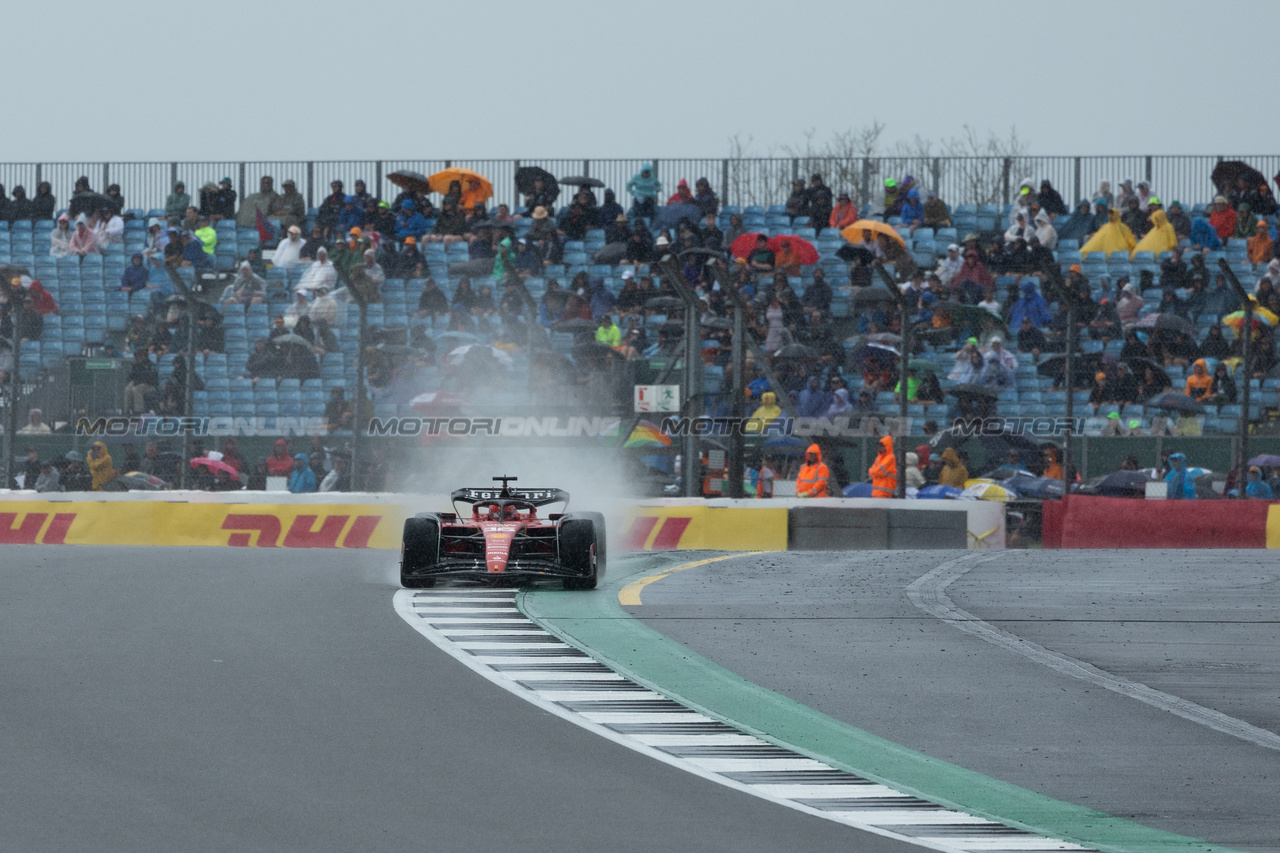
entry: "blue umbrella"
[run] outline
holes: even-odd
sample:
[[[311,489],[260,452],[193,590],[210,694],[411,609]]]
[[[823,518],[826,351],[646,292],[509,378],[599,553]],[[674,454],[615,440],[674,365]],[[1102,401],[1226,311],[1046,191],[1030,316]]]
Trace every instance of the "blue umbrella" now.
[[[698,205],[690,203],[681,203],[658,207],[654,222],[656,227],[673,227],[678,224],[679,220],[685,218],[696,224],[702,217],[701,210]]]
[[[844,497],[857,498],[868,498],[873,497],[872,490],[872,484],[868,483],[856,483],[845,487],[842,493]]]
[[[919,499],[956,499],[963,493],[963,489],[948,486],[936,485],[932,485],[918,490],[916,497]]]

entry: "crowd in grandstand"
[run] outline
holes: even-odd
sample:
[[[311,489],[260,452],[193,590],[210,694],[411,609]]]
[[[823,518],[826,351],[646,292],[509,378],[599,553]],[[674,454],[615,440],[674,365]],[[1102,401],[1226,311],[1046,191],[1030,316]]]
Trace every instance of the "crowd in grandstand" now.
[[[520,207],[487,206],[493,192],[482,178],[460,175],[442,194],[411,186],[389,200],[335,180],[318,208],[309,209],[293,182],[261,178],[256,192],[239,198],[229,177],[192,195],[178,182],[161,210],[128,209],[118,184],[98,193],[81,177],[62,210],[46,182],[30,200],[21,186],[0,197],[11,263],[25,270],[0,283],[0,338],[17,340],[19,352],[0,367],[41,366],[81,345],[131,359],[125,414],[181,414],[192,382],[199,411],[275,415],[296,402],[305,413],[327,416],[336,390],[354,386],[356,305],[368,304],[375,333],[366,341],[370,412],[403,411],[416,394],[449,382],[450,371],[468,362],[465,343],[515,355],[528,346],[533,328],[579,372],[672,354],[680,338],[679,276],[702,300],[703,343],[712,412],[729,410],[722,377],[731,352],[731,289],[748,307],[746,322],[792,410],[815,416],[887,412],[905,392],[912,412],[936,423],[1000,413],[1033,416],[1060,410],[1051,394],[1072,392],[1116,434],[1213,431],[1234,417],[1243,381],[1273,393],[1277,360],[1273,324],[1280,311],[1280,241],[1276,234],[1277,202],[1267,186],[1240,179],[1203,204],[1164,203],[1146,183],[1126,180],[1070,207],[1049,181],[1024,181],[1010,206],[950,205],[909,175],[884,181],[883,198],[857,200],[816,174],[795,182],[784,202],[769,209],[724,207],[707,178],[680,179],[670,195],[648,165],[626,183],[627,207],[613,190],[584,182],[563,199],[553,179],[532,182]],[[1250,363],[1241,366],[1240,301],[1215,261],[1228,259],[1257,300]],[[1187,394],[1209,414],[1173,418],[1141,406],[1166,390]],[[204,304],[194,313],[173,286],[174,274],[202,288]],[[1069,378],[1059,356],[1072,335],[1082,354]],[[348,401],[345,412],[327,419],[328,431],[348,431],[357,420]],[[912,358],[908,387],[900,388],[896,359]],[[769,382],[752,382],[753,407],[762,406]],[[906,329],[913,331],[911,352],[899,354]],[[886,272],[905,301],[883,287]],[[1074,325],[1068,328],[1067,301],[1075,302]]]

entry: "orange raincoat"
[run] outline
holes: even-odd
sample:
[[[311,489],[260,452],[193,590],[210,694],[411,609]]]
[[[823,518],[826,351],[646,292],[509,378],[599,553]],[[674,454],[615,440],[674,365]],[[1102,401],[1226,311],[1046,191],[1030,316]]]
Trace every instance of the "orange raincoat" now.
[[[872,497],[879,498],[892,498],[896,495],[897,477],[896,460],[894,455],[893,440],[891,436],[886,435],[880,439],[881,451],[876,457],[869,471],[872,481]]]
[[[828,497],[828,489],[829,469],[822,461],[821,451],[817,443],[810,445],[806,452],[806,463],[800,468],[796,482],[796,497]],[[815,461],[808,461],[811,455]]]

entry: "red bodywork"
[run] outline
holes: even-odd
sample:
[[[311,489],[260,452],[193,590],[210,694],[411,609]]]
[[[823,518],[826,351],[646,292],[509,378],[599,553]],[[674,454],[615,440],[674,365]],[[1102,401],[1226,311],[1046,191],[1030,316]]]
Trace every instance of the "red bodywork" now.
[[[471,560],[481,563],[488,574],[504,574],[512,561],[527,563],[543,560],[555,561],[557,557],[557,514],[544,518],[539,518],[535,507],[476,504],[469,519],[458,516],[442,518],[440,560],[449,562]]]

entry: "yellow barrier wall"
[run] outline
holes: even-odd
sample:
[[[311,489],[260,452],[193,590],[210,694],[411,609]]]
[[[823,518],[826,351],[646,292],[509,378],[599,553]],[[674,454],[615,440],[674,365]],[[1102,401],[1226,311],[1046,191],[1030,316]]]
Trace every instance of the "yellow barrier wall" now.
[[[618,550],[667,550],[782,551],[787,549],[788,513],[786,507],[752,508],[694,506],[653,507],[638,507],[624,522]]]
[[[1280,504],[1272,504],[1268,508],[1266,531],[1266,548],[1271,549],[1280,549]]]
[[[205,546],[399,549],[405,509],[397,506],[361,504],[266,504],[180,503],[151,501],[72,502],[6,501],[0,504],[0,544],[24,544]]]

